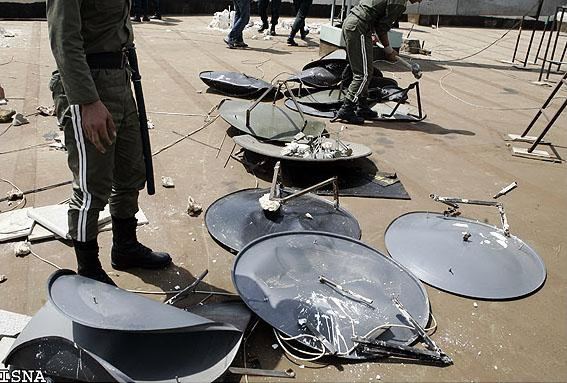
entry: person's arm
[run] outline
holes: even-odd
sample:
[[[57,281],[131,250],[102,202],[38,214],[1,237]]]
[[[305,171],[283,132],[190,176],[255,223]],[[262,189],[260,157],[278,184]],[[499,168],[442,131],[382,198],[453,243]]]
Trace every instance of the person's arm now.
[[[388,0],[386,7],[385,13],[382,17],[378,19],[374,27],[380,41],[384,47],[384,50],[386,55],[386,59],[390,61],[396,61],[397,54],[390,45],[388,37],[388,31],[392,28],[393,24],[401,18],[406,9],[405,0]]]
[[[52,52],[63,81],[65,93],[71,105],[80,105],[83,129],[89,141],[95,145],[100,152],[105,152],[104,145],[111,145],[115,134],[115,127],[110,114],[100,99],[89,68],[83,46],[84,42],[81,33],[82,24],[81,19],[81,10],[82,0],[47,0],[47,10],[48,30]]]
[[[0,84],[0,100],[6,99],[5,98],[5,94],[4,90]]]

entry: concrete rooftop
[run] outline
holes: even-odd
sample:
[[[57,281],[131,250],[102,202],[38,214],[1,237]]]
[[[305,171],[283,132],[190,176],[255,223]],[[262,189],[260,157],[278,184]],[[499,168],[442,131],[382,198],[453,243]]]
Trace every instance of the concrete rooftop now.
[[[348,127],[343,138],[371,146],[373,154],[370,158],[380,170],[396,171],[412,198],[408,201],[377,199],[342,198],[342,205],[357,217],[363,231],[363,241],[385,253],[384,230],[393,219],[406,212],[421,210],[442,211],[443,207],[429,199],[429,193],[489,200],[494,193],[515,180],[520,187],[503,198],[512,231],[537,251],[545,262],[548,274],[545,287],[527,298],[503,302],[477,301],[448,294],[426,285],[438,328],[433,338],[455,361],[453,366],[443,368],[394,362],[323,365],[312,364],[296,365],[271,346],[276,342],[266,325],[257,328],[247,342],[248,366],[256,358],[261,368],[295,369],[298,381],[374,382],[381,381],[567,381],[567,235],[567,172],[562,164],[513,157],[503,137],[509,133],[521,134],[552,89],[529,83],[537,79],[537,69],[519,70],[499,61],[511,58],[516,36],[514,31],[482,53],[450,64],[434,62],[464,57],[480,50],[501,36],[504,30],[415,26],[411,37],[422,39],[433,56],[416,56],[426,73],[421,81],[424,108],[428,116],[422,124],[378,123]],[[154,157],[156,179],[166,175],[175,178],[175,189],[158,188],[153,198],[142,192],[140,203],[151,223],[139,228],[139,236],[146,245],[172,253],[176,265],[161,272],[110,273],[121,287],[148,290],[169,290],[189,283],[206,268],[210,271],[202,287],[234,291],[230,276],[233,255],[212,241],[203,223],[204,215],[194,218],[184,213],[189,195],[205,208],[224,194],[256,186],[256,178],[233,159],[224,167],[234,143],[227,137],[217,159],[217,150],[229,125],[219,119],[212,125]],[[248,50],[228,50],[222,39],[224,33],[206,28],[211,17],[170,17],[162,23],[147,23],[134,26],[148,112],[156,127],[151,133],[154,151],[180,137],[172,132],[187,133],[202,125],[204,115],[224,97],[207,91],[197,75],[204,70],[240,71],[269,81],[280,72],[296,72],[306,63],[318,57],[318,36],[295,48],[286,46],[284,32],[272,40],[252,39],[253,31],[247,32]],[[15,33],[16,37],[0,39],[0,81],[10,101],[8,106],[28,115],[40,105],[52,105],[48,82],[55,67],[49,46],[46,21],[1,21],[0,26]],[[55,269],[33,257],[15,258],[11,243],[0,244],[0,272],[9,279],[0,285],[0,309],[32,315],[46,302],[45,281]],[[0,175],[25,190],[70,180],[65,153],[42,147],[0,155]],[[28,125],[10,128],[0,139],[0,153],[45,142],[44,135],[58,130],[54,117],[32,116]],[[32,250],[62,267],[75,269],[73,249],[58,240],[34,244]],[[27,206],[41,206],[58,203],[70,195],[70,185],[27,196]],[[562,115],[547,137],[564,158],[567,154],[567,114]],[[464,205],[462,215],[499,225],[498,213],[492,209]],[[380,65],[385,75],[396,78],[403,86],[414,78],[400,66]],[[110,232],[99,235],[103,266],[109,271]],[[0,197],[12,188],[0,182]],[[341,124],[328,124],[330,131],[336,131]],[[530,37],[525,33],[520,53]],[[249,381],[268,381],[262,378],[249,377]],[[402,31],[407,32],[410,24],[402,24]],[[242,355],[234,363],[242,366]],[[269,184],[259,179],[260,188]],[[0,211],[9,209],[3,202]]]

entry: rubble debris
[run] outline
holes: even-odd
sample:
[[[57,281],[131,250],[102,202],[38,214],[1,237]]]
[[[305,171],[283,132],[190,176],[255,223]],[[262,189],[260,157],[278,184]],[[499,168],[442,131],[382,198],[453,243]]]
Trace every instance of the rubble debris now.
[[[39,106],[35,109],[38,111],[39,115],[46,116],[55,116],[56,114],[55,110],[55,106],[49,106],[51,107],[43,106]]]
[[[202,206],[196,203],[196,201],[192,198],[194,197],[189,196],[188,199],[187,210],[187,214],[193,217],[195,217],[199,215],[202,211]]]
[[[31,249],[30,242],[26,241],[14,243],[14,252],[15,256],[19,257],[23,257],[31,253]]]
[[[281,205],[278,201],[271,200],[270,197],[270,193],[266,193],[260,197],[259,202],[263,210],[273,212],[278,211]]]
[[[6,109],[0,108],[0,123],[6,123],[11,122],[13,117],[16,113],[16,111],[12,109]]]
[[[293,142],[287,143],[281,151],[281,155],[284,156],[319,159],[323,159],[347,157],[352,156],[353,150],[339,139],[332,139],[324,137],[305,136],[298,139],[294,138]]]
[[[416,39],[404,39],[404,40],[400,49],[401,52],[407,52],[411,54],[416,54],[431,55],[431,50],[424,49],[424,43],[422,44],[420,40]]]
[[[15,201],[20,200],[22,199],[24,195],[22,191],[17,189],[13,189],[6,193],[6,197],[8,201]]]
[[[17,126],[24,125],[29,123],[29,121],[24,115],[20,113],[17,113],[13,116],[12,121],[13,126]]]
[[[161,177],[162,185],[165,188],[174,188],[175,186],[173,178],[168,176],[163,176]]]
[[[3,283],[8,280],[7,279],[6,275],[2,274],[1,276],[0,274],[0,283]]]
[[[221,12],[215,12],[213,16],[213,20],[209,23],[208,28],[217,30],[221,31],[225,31],[231,29],[232,22],[235,18],[235,12],[225,9]]]

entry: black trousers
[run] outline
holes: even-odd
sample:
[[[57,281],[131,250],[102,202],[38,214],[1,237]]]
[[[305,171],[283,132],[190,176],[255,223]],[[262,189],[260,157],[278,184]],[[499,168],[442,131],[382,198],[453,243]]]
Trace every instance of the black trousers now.
[[[305,20],[308,14],[313,1],[314,0],[293,0],[294,7],[296,11],[296,17],[292,26],[290,36],[294,38],[298,31],[303,30],[305,26]]]
[[[281,4],[281,0],[271,0],[271,24],[274,26],[278,24],[279,16],[279,12]],[[268,19],[267,10],[270,0],[258,0],[258,8],[259,14],[263,24],[266,25],[268,24]]]

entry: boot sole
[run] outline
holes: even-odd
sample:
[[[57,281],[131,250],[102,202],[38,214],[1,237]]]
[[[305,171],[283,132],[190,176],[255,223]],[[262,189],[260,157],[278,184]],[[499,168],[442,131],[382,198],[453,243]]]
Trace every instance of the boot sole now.
[[[138,264],[134,265],[121,265],[111,261],[111,265],[113,269],[121,271],[125,271],[129,269],[137,268],[154,270],[166,268],[168,266],[172,264],[172,260],[167,263],[163,264],[152,264],[142,265]]]

